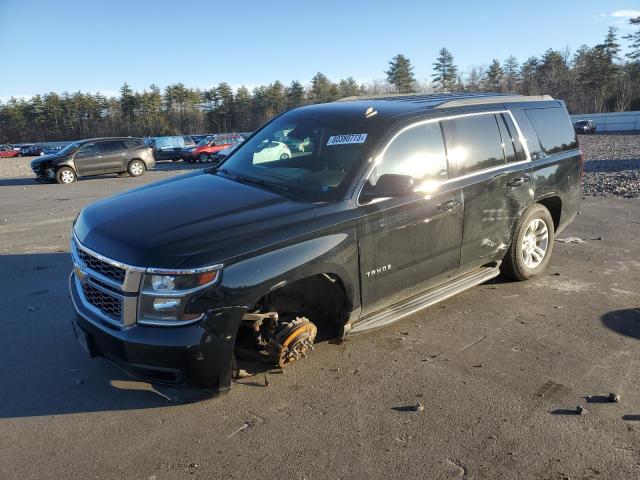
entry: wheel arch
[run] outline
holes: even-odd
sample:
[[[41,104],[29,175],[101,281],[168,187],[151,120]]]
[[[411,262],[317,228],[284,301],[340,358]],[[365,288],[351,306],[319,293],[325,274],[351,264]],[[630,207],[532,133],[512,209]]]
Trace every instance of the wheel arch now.
[[[554,225],[554,230],[557,231],[560,225],[562,214],[562,200],[559,196],[555,195],[551,195],[543,198],[537,199],[536,202],[544,206],[548,210],[551,215]]]

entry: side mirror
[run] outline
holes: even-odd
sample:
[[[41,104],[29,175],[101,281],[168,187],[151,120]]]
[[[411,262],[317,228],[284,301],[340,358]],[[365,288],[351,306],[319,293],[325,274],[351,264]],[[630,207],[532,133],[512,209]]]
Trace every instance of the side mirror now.
[[[405,196],[410,194],[414,186],[414,182],[412,177],[407,175],[391,174],[384,174],[379,177],[375,186],[370,185],[367,181],[362,193],[366,200],[371,200],[376,198],[399,197]]]

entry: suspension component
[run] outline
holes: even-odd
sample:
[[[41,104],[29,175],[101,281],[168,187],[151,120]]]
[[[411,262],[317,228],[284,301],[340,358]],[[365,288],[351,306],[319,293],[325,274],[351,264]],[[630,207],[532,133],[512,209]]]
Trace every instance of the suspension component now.
[[[313,344],[317,334],[317,327],[305,317],[297,317],[295,320],[281,324],[282,329],[279,329],[273,338],[269,339],[267,350],[270,358],[281,368],[287,364],[302,358],[306,357],[310,350],[314,350]]]

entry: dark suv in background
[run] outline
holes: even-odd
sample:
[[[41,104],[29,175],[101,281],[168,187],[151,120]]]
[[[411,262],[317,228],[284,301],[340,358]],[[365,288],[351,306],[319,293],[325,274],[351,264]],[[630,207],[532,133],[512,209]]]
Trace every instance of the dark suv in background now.
[[[128,137],[120,138],[114,137],[112,138],[97,138],[78,141],[69,145],[54,155],[46,155],[32,161],[31,167],[38,181],[55,181],[66,184],[74,182],[77,177],[110,173],[128,173],[134,177],[142,175],[144,171],[155,166],[155,161],[151,149],[145,145],[142,139]]]
[[[597,129],[596,124],[591,120],[580,120],[574,124],[574,129],[576,133],[581,134],[595,134]]]

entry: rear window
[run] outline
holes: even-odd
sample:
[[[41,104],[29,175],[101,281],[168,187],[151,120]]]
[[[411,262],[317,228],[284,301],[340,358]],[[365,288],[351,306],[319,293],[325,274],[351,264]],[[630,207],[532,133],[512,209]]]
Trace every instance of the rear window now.
[[[526,115],[536,131],[544,153],[548,155],[558,153],[577,148],[577,143],[575,133],[573,127],[566,111],[564,108],[548,108],[544,109],[537,109],[525,110]]]
[[[457,175],[463,175],[505,164],[505,158],[500,133],[495,115],[491,114],[484,114],[447,120],[443,122],[447,151],[450,163],[455,166]]]

